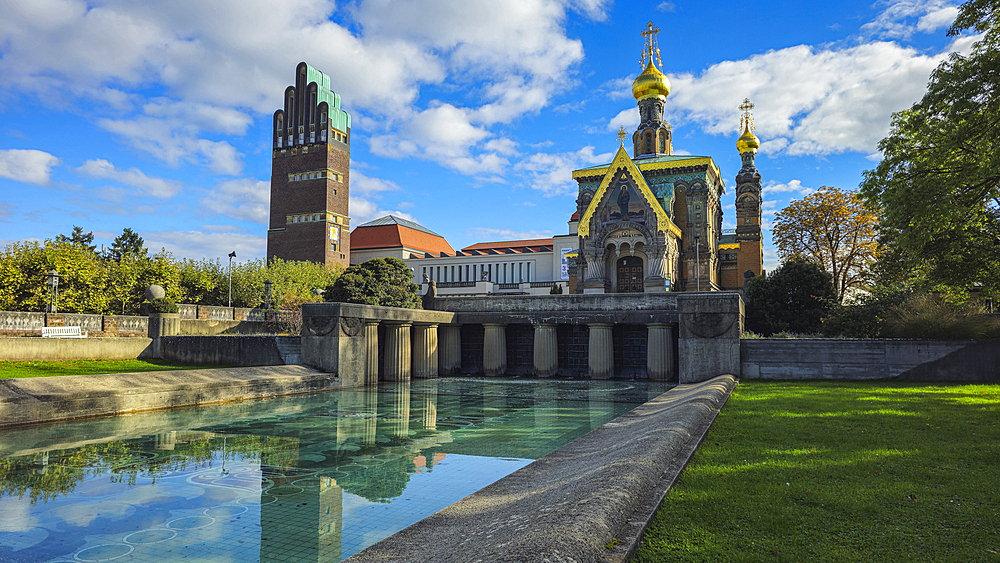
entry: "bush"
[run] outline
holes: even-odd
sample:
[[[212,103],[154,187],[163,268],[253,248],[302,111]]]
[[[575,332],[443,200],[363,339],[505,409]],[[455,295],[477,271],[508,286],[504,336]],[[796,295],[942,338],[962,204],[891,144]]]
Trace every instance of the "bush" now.
[[[551,288],[549,293],[553,295],[562,294],[563,294],[563,290],[562,285],[554,282],[552,288]]]
[[[834,305],[822,325],[823,336],[851,338],[883,338],[886,319],[890,314],[890,310],[904,303],[914,295],[913,289],[905,285],[897,285],[886,288],[876,288],[870,293],[860,296],[850,303],[842,305]]]
[[[397,258],[375,258],[348,268],[324,294],[324,300],[334,302],[341,302],[416,309],[422,308],[421,300],[416,293],[419,288],[412,280],[413,274],[403,261]]]
[[[891,308],[888,313],[883,332],[884,337],[948,340],[975,340],[1000,338],[1000,318],[985,314],[981,307],[976,305],[961,305],[952,303],[942,295],[932,294],[918,294],[912,296],[904,302]]]
[[[813,334],[818,333],[835,300],[832,277],[817,264],[799,259],[793,259],[786,262],[767,276],[756,276],[749,281],[745,294],[746,302],[746,330],[766,336],[782,332],[801,334]]]
[[[148,310],[151,313],[177,313],[179,309],[176,303],[167,298],[158,298],[151,301]]]

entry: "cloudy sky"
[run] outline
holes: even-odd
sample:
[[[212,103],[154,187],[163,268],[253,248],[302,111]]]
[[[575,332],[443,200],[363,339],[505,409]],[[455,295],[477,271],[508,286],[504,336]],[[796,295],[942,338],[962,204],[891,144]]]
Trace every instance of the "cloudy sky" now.
[[[179,257],[220,259],[235,249],[240,259],[264,256],[269,192],[271,117],[301,60],[327,73],[353,120],[350,215],[355,226],[389,212],[418,221],[446,237],[455,249],[480,241],[561,235],[576,204],[572,169],[609,161],[618,144],[615,134],[620,124],[633,131],[639,118],[629,84],[640,71],[641,31],[649,19],[658,26],[663,69],[674,85],[666,106],[676,152],[712,156],[726,177],[725,228],[734,227],[733,180],[741,162],[735,148],[741,99],[748,96],[756,105],[756,132],[763,142],[757,163],[765,182],[765,225],[785,204],[825,184],[853,190],[878,158],[877,143],[888,131],[891,113],[908,107],[923,95],[930,71],[952,51],[967,52],[974,38],[944,36],[958,9],[950,0],[846,1],[837,3],[567,0],[359,0],[341,3],[319,0],[6,0],[0,6],[0,243],[51,238],[80,226],[108,245],[125,226],[138,231],[151,249],[165,248]],[[766,267],[778,265],[769,243]]]

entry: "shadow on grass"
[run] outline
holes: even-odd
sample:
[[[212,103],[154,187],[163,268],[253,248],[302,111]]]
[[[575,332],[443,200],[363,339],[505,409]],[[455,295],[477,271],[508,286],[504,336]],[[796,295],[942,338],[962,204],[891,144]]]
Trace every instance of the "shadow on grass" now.
[[[188,370],[227,367],[231,366],[213,366],[182,364],[155,359],[141,360],[134,359],[128,360],[80,360],[58,361],[0,361],[0,379],[97,374],[150,372],[155,371]]]
[[[661,507],[635,561],[1000,561],[1000,432],[1000,385],[933,385],[891,382],[742,382],[716,420],[703,445]]]

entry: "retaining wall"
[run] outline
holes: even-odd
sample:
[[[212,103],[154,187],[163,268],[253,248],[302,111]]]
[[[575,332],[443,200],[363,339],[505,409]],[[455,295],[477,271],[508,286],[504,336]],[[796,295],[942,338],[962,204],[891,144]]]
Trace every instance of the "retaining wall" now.
[[[255,335],[251,336],[164,336],[159,339],[159,357],[165,361],[197,365],[256,366],[273,366],[284,365],[284,361],[279,351],[275,335]]]
[[[877,340],[803,339],[742,339],[741,344],[741,377],[748,379],[819,379],[842,380],[891,379],[929,381],[971,381],[1000,379],[1000,341],[971,342],[967,341],[935,341],[882,339]]]
[[[17,361],[51,361],[93,359],[130,359],[152,357],[152,339],[135,337],[131,338],[42,338],[20,337],[0,337],[0,360]]]

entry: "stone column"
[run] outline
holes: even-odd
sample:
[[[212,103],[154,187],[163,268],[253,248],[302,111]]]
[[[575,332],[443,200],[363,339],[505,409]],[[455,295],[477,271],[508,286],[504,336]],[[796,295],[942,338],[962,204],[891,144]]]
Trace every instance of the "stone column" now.
[[[539,377],[548,377],[556,375],[558,367],[557,340],[556,324],[539,323],[534,325],[534,363],[535,375]]]
[[[485,332],[484,339],[484,370],[486,376],[499,376],[504,374],[506,369],[507,357],[505,330],[505,324],[493,323],[484,323]]]
[[[379,362],[378,353],[378,320],[366,319],[365,322],[364,333],[366,360],[364,385],[376,385],[378,381],[378,366]]]
[[[452,375],[459,374],[461,370],[461,344],[460,325],[454,324],[448,324],[439,326],[439,342],[438,353],[439,369],[438,373],[441,375]]]
[[[612,331],[613,324],[607,323],[594,323],[589,325],[589,365],[590,377],[594,379],[610,379],[614,374],[613,348]]]
[[[438,376],[438,351],[437,324],[416,324],[413,328],[413,368],[412,377],[417,378],[432,378]]]
[[[384,381],[409,381],[411,374],[411,341],[410,330],[412,322],[386,321],[386,341],[384,349],[385,356],[384,367]]]
[[[647,351],[647,373],[650,380],[667,380],[672,379],[677,375],[673,373],[673,330],[670,324],[663,323],[650,323],[646,325],[648,330]]]

